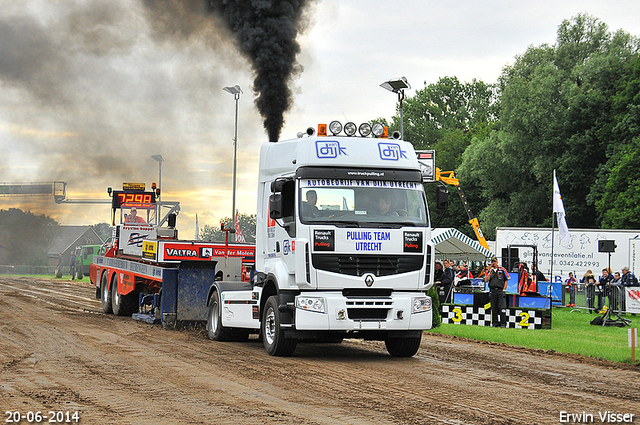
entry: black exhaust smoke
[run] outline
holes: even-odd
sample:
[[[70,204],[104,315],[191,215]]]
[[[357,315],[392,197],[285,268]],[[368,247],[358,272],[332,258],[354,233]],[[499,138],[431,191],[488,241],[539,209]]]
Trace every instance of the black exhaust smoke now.
[[[208,11],[213,12],[222,17],[226,25],[233,35],[241,52],[250,60],[256,74],[253,89],[256,94],[256,105],[264,120],[264,125],[270,141],[278,141],[284,122],[284,113],[290,108],[292,101],[292,93],[288,85],[292,77],[302,71],[302,66],[296,63],[296,56],[301,50],[296,38],[303,25],[302,12],[309,1],[305,0],[212,0],[207,3]]]

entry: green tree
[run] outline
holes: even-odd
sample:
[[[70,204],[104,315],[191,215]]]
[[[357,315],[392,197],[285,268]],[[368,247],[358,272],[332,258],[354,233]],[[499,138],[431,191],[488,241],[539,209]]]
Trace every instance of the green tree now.
[[[598,184],[591,193],[596,201],[596,207],[599,214],[602,218],[602,227],[623,228],[638,228],[640,224],[640,169],[638,165],[640,161],[640,57],[636,56],[623,65],[629,72],[629,78],[620,82],[618,91],[613,100],[615,116],[615,125],[613,133],[617,142],[608,149],[608,160],[606,166],[601,168]]]
[[[103,223],[98,223],[91,226],[98,235],[103,241],[107,241],[112,235],[112,226],[105,222],[101,222]]]
[[[0,242],[7,250],[7,263],[11,265],[48,265],[47,253],[52,245],[59,229],[59,224],[50,217],[43,215],[38,215],[15,208],[11,208],[7,210],[0,210]]]
[[[255,243],[256,225],[256,214],[248,215],[250,214],[239,213],[238,218],[239,224],[245,239],[247,243]],[[225,232],[221,230],[220,226],[215,226],[205,225],[200,231],[199,239],[205,241],[224,242],[226,237]],[[233,221],[230,217],[226,217],[221,220],[221,222],[225,223],[225,228],[233,229]],[[234,234],[229,234],[229,242],[234,242],[235,240]]]
[[[478,190],[486,205],[479,215],[481,223],[486,223],[488,236],[492,236],[494,225],[507,226],[551,226],[552,171],[556,168],[570,227],[596,227],[600,224],[595,205],[597,198],[594,194],[602,193],[607,173],[605,167],[611,146],[616,144],[614,110],[613,100],[620,84],[626,78],[624,65],[637,51],[637,41],[624,32],[609,33],[605,24],[593,17],[581,14],[562,23],[558,29],[557,44],[529,48],[523,55],[517,56],[513,65],[505,67],[499,81],[500,105],[500,121],[489,135],[485,133],[475,138],[465,152],[459,172],[459,178]]]
[[[469,145],[474,136],[486,134],[491,131],[497,120],[498,100],[495,87],[474,79],[471,83],[462,83],[455,77],[442,77],[435,83],[427,85],[422,89],[418,90],[415,95],[404,100],[404,139],[409,141],[418,149],[434,149],[436,153],[436,164],[442,171],[456,171],[462,160],[462,155]],[[455,188],[450,187],[450,207],[445,213],[435,213],[431,220],[440,227],[456,227],[471,237],[475,237],[473,229],[467,222],[468,216]],[[463,178],[459,180],[464,190],[468,201],[472,208],[479,210],[482,206],[474,188],[467,188]],[[435,190],[426,187],[428,201],[432,211],[436,211],[435,206]],[[391,132],[399,127],[399,114],[392,118]]]

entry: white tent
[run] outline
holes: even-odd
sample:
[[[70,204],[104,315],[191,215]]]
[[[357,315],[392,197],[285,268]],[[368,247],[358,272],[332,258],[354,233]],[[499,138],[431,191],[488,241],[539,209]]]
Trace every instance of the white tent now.
[[[490,250],[486,249],[478,242],[470,238],[454,228],[437,228],[432,231],[432,236],[431,241],[435,244],[436,256],[436,260],[449,259],[456,261],[462,260],[469,261],[484,261],[493,255]]]

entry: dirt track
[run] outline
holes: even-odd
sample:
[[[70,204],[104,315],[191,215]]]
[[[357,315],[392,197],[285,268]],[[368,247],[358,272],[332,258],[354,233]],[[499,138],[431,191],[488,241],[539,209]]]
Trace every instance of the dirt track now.
[[[147,424],[432,424],[509,424],[560,423],[560,412],[593,414],[595,423],[601,423],[598,412],[634,413],[634,423],[640,423],[640,370],[636,367],[593,360],[426,335],[417,356],[407,359],[389,358],[383,344],[350,340],[337,344],[300,344],[293,358],[270,358],[256,339],[246,343],[221,343],[208,340],[201,329],[170,331],[130,319],[103,314],[90,282],[55,281],[0,277],[0,406],[6,423],[9,411],[32,412],[79,412],[80,423]]]

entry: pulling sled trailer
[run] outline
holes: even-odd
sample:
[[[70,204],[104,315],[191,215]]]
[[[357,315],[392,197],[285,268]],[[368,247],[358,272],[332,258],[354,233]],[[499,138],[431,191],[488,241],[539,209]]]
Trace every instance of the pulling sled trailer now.
[[[152,191],[144,191],[144,184],[125,184],[122,191],[107,190],[112,197],[112,218],[114,226],[111,240],[103,248],[103,255],[95,255],[90,268],[90,280],[96,287],[96,298],[101,299],[103,312],[118,315],[132,315],[136,319],[152,323],[160,322],[166,327],[173,327],[179,322],[205,321],[207,317],[207,296],[210,285],[215,279],[235,281],[247,280],[254,263],[255,247],[244,244],[227,244],[178,240],[175,224],[178,209],[174,206],[161,220],[158,214],[161,204],[156,202],[155,184]],[[168,223],[163,228],[159,223]]]

